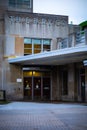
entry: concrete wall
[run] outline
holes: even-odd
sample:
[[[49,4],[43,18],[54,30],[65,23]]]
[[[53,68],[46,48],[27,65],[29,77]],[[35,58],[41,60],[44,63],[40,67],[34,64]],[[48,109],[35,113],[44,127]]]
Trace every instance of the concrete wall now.
[[[3,35],[0,35],[0,89],[3,90],[3,76],[2,78],[3,74],[3,61],[4,49],[4,39]]]
[[[87,103],[87,65],[85,68],[85,100]]]
[[[23,91],[23,77],[22,70],[21,66],[17,65],[12,65],[8,64],[7,60],[5,60],[4,63],[4,79],[5,83],[4,81],[4,87],[6,91],[6,99],[11,100],[19,100],[23,99],[23,94],[24,96]],[[21,80],[21,82],[18,82],[18,80]]]

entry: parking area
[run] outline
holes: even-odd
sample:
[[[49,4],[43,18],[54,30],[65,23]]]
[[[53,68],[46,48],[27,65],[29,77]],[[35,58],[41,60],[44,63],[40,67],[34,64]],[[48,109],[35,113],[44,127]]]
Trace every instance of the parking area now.
[[[48,103],[41,103],[23,102],[13,102],[6,105],[0,105],[0,130],[87,130],[87,106],[84,104],[80,104],[62,103],[58,104]]]

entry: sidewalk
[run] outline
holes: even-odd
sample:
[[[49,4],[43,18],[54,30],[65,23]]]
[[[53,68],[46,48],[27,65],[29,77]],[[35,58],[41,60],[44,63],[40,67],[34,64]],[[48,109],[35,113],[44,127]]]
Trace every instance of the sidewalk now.
[[[0,105],[0,130],[87,130],[87,106],[78,104],[65,104],[67,103],[62,104],[61,102],[61,104],[41,103],[16,102],[11,103],[6,105]]]

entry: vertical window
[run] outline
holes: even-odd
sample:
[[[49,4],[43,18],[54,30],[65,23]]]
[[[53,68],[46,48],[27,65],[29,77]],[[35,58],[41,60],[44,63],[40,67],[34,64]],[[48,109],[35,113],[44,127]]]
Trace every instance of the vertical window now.
[[[64,70],[62,74],[62,93],[63,95],[67,95],[68,93],[68,74],[67,70]]]
[[[24,41],[24,55],[27,55],[32,54],[32,43],[31,39],[25,38]]]
[[[43,39],[43,51],[50,51],[50,46],[51,40],[49,40],[45,39],[44,41]]]
[[[34,53],[33,51],[34,55],[36,53],[40,53],[41,51],[41,40],[39,39],[32,39],[32,42],[34,50],[33,49]]]

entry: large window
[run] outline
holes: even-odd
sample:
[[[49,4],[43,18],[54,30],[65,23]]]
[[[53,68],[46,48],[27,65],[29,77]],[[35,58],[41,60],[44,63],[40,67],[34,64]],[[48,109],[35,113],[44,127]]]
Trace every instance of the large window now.
[[[28,38],[24,38],[24,55],[34,54],[39,53],[45,51],[50,51],[51,41],[50,39],[40,39]]]
[[[23,8],[24,9],[31,8],[31,0],[9,0],[9,5],[10,7]]]

